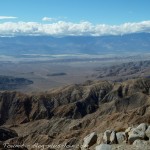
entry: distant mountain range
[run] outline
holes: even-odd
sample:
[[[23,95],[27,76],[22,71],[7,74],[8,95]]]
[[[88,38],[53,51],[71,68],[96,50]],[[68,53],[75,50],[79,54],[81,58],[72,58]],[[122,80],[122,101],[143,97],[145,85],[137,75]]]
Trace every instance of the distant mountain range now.
[[[150,51],[150,33],[137,33],[133,34],[129,34],[120,36],[101,36],[97,37],[91,36],[72,36],[62,37],[40,36],[27,36],[5,37],[0,37],[0,54],[3,55],[13,55],[34,54],[73,54],[79,53],[88,54],[104,54],[111,53],[115,54],[130,53],[146,53]]]
[[[139,61],[124,63],[115,65],[107,66],[100,67],[96,68],[96,73],[95,73],[91,76],[94,76],[98,78],[98,79],[109,80],[116,81],[118,82],[123,81],[128,79],[132,79],[141,77],[150,78],[150,62],[149,60],[147,61]]]

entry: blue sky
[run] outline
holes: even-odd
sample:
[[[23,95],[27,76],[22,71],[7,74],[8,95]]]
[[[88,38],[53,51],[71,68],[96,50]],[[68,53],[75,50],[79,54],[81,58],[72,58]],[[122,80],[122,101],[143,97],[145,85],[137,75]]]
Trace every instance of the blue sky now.
[[[110,34],[116,35],[121,34],[133,33],[138,32],[150,32],[150,0],[0,0],[0,35],[4,36],[7,35],[20,35],[24,34],[31,35],[35,34],[37,35],[41,34],[52,35],[92,35],[96,36]]]
[[[1,0],[0,3],[0,16],[14,16],[19,18],[15,20],[12,21],[30,21],[41,22],[41,18],[46,17],[55,18],[59,20],[62,20],[74,22],[87,21],[91,22],[95,24],[101,24],[99,23],[109,24],[113,25],[120,24],[127,22],[137,22],[141,21],[150,20],[150,0]]]

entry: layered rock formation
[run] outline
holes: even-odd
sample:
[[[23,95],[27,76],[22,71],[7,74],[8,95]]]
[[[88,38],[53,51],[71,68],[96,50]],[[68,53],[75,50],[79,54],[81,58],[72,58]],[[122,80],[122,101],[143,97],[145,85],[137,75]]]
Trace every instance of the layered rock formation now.
[[[16,92],[0,92],[0,126],[13,130],[17,133],[18,137],[12,137],[2,142],[6,148],[8,142],[12,145],[22,145],[21,149],[32,149],[41,147],[55,149],[65,149],[68,147],[74,149],[79,149],[83,143],[82,139],[91,133],[96,133],[99,135],[109,129],[111,137],[105,144],[116,143],[118,138],[118,143],[123,143],[125,135],[123,131],[128,128],[144,122],[150,124],[150,79],[144,79],[131,80],[120,82],[96,81],[88,81],[85,83],[76,85],[72,85],[50,90],[50,91],[43,93],[28,95]],[[96,141],[96,135],[93,139],[92,143]],[[102,142],[98,135],[99,144]],[[145,134],[149,135],[149,129]],[[107,133],[106,137],[110,135]]]

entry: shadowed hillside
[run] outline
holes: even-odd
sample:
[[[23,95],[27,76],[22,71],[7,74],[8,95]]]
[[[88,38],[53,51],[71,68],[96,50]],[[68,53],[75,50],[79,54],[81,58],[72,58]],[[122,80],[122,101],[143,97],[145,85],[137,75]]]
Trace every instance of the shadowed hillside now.
[[[18,78],[10,76],[4,76],[0,75],[0,90],[12,90],[20,88],[20,87],[29,85],[33,83],[33,81],[23,78]]]

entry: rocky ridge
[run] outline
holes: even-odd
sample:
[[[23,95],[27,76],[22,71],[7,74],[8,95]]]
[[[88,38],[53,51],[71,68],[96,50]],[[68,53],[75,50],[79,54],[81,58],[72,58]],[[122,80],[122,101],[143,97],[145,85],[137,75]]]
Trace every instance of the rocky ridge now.
[[[9,129],[10,134],[15,133],[18,135],[14,137],[8,137],[4,140],[0,140],[3,146],[7,143],[14,145],[24,145],[23,149],[33,149],[34,144],[38,143],[38,145],[54,145],[53,149],[64,149],[68,146],[73,149],[79,149],[80,145],[84,145],[82,140],[87,135],[93,132],[93,136],[99,138],[100,135],[107,130],[111,131],[112,136],[120,136],[118,142],[122,141],[123,135],[119,132],[124,132],[129,127],[143,123],[150,124],[150,79],[140,78],[141,79],[129,80],[122,82],[100,81],[88,81],[82,84],[79,84],[62,87],[56,89],[52,89],[47,92],[29,95],[16,92],[0,92],[0,115],[1,113],[0,122],[1,128]],[[93,142],[98,142],[94,138]],[[104,142],[108,144],[110,142]],[[115,140],[113,143],[116,144]]]
[[[95,73],[91,76],[98,78],[98,79],[116,81],[124,81],[128,79],[133,79],[141,77],[144,77],[149,78],[150,76],[150,61],[148,60],[144,61],[135,61],[113,65],[110,66],[98,67],[95,69]]]

